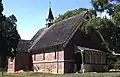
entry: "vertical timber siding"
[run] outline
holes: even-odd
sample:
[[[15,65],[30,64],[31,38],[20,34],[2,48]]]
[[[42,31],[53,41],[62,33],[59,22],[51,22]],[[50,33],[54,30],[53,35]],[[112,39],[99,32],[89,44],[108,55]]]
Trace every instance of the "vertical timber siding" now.
[[[24,71],[29,70],[29,53],[19,53],[15,58],[15,71],[24,70]]]
[[[85,60],[84,67],[84,68],[86,72],[90,71],[93,72],[97,72],[108,71],[108,65],[106,63],[106,55],[107,54],[98,52],[94,52],[90,51],[92,52],[87,51],[86,53],[85,51],[85,55],[84,62]]]
[[[63,71],[66,73],[70,73],[74,72],[74,45],[73,47],[70,41],[64,49],[65,53],[64,51],[65,57],[64,55],[65,60],[64,67],[65,70]]]

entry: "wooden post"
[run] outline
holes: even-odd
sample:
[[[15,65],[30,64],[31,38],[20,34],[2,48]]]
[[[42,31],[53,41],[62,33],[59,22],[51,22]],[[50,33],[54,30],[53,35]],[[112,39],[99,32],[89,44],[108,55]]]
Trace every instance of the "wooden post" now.
[[[56,57],[57,55],[57,75],[58,73],[58,68],[59,70],[58,65],[59,56],[58,58],[59,54],[59,52],[58,50]]]
[[[103,54],[101,54],[101,64],[103,64]]]
[[[92,54],[91,56],[91,52],[89,56],[90,56],[90,64],[92,63],[91,60],[92,62],[91,58]]]
[[[81,68],[83,74],[84,72],[84,58],[83,54],[84,50],[81,50],[81,53],[82,61]]]

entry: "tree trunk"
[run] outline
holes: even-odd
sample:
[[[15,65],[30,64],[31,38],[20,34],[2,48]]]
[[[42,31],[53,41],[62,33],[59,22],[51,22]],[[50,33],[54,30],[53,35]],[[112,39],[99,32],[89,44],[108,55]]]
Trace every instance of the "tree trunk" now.
[[[1,60],[2,72],[2,76],[4,75],[4,71],[6,70],[4,70],[6,66],[6,56],[4,55],[1,56]]]
[[[1,74],[2,72],[2,76],[4,76],[3,67],[2,70]]]
[[[3,71],[4,67],[3,69],[4,63],[4,61],[2,55],[1,58],[1,64],[2,68],[1,69],[2,73],[1,71],[2,77],[4,74],[4,69]]]

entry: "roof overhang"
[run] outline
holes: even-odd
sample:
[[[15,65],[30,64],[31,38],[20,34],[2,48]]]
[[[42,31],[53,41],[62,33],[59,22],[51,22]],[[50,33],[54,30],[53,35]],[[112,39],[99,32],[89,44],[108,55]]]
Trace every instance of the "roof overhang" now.
[[[77,53],[78,52],[92,52],[99,53],[103,53],[110,54],[110,53],[103,51],[95,49],[85,47],[77,46],[76,45],[76,49],[79,50],[75,52]]]

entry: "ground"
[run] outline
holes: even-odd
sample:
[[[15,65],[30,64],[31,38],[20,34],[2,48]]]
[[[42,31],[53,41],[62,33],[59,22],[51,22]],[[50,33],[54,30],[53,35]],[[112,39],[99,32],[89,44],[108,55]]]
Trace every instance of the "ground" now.
[[[60,75],[46,74],[37,73],[29,72],[24,72],[26,73],[22,73],[10,74],[4,73],[4,76],[1,76],[1,73],[0,76],[1,77],[120,77],[120,72],[113,72],[109,73],[111,72],[107,73],[89,73],[81,74],[83,73],[75,74],[66,74]]]

